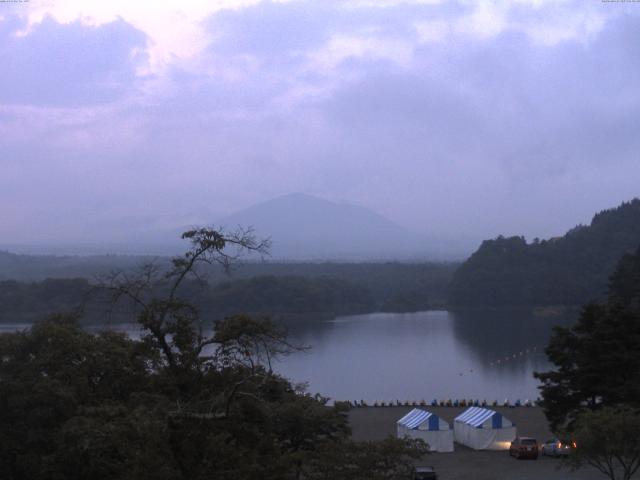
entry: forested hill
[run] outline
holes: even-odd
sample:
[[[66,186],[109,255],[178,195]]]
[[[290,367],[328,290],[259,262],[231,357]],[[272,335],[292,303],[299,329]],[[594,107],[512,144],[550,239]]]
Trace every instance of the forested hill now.
[[[493,240],[484,241],[476,252],[455,272],[450,288],[450,303],[459,306],[568,305],[580,305],[592,300],[602,300],[606,295],[608,280],[617,263],[624,254],[635,251],[640,244],[640,199],[635,199],[612,209],[603,211],[595,215],[589,226],[578,225],[562,237],[527,243],[523,237],[499,237]]]
[[[248,262],[236,264],[228,276],[217,265],[202,270],[202,277],[207,279],[210,289],[197,303],[218,313],[227,313],[246,305],[238,311],[278,314],[311,312],[318,308],[314,313],[343,313],[382,311],[402,312],[444,307],[446,303],[448,285],[458,264],[450,263],[402,263],[394,262],[376,263],[294,262],[288,263]],[[18,255],[0,251],[0,322],[12,322],[42,318],[45,314],[73,309],[83,302],[84,296],[96,279],[105,278],[113,271],[129,272],[143,264],[152,261],[160,268],[167,268],[169,258],[122,256],[63,257]],[[94,316],[85,310],[87,316]]]
[[[187,282],[179,292],[181,298],[196,306],[211,319],[241,313],[261,315],[316,314],[348,314],[374,311],[380,308],[366,289],[339,279],[329,278],[317,278],[264,276],[209,285],[204,282]],[[24,283],[11,280],[0,282],[0,323],[32,322],[60,312],[74,312],[82,308],[84,323],[99,323],[113,320],[124,321],[131,318],[129,305],[122,304],[113,310],[108,292],[96,288],[85,279],[48,279],[41,282]],[[126,313],[125,317],[119,317],[117,313]]]
[[[209,317],[216,318],[237,313],[266,314],[275,316],[336,315],[381,311],[396,312],[418,311],[433,308],[442,308],[446,299],[446,288],[456,267],[452,264],[246,264],[231,277],[220,274],[207,276],[209,282],[187,282],[180,291],[181,298],[195,305]],[[53,278],[32,282],[0,279],[0,323],[31,322],[55,313],[77,311],[81,306],[84,313],[83,321],[90,323],[125,320],[113,317],[106,293],[95,288],[95,284],[86,278]],[[131,313],[126,307],[123,312]]]

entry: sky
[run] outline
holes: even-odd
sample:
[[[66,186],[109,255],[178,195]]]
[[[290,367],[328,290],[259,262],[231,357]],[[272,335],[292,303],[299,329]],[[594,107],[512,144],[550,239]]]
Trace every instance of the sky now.
[[[502,234],[544,238],[559,235],[579,223],[588,223],[595,212],[640,195],[640,3],[591,0],[444,1],[432,0],[193,0],[145,2],[122,0],[34,0],[0,3],[0,244],[88,243],[131,240],[146,232],[214,221],[249,205],[294,192],[367,207],[418,233],[445,238],[463,238],[475,242]]]

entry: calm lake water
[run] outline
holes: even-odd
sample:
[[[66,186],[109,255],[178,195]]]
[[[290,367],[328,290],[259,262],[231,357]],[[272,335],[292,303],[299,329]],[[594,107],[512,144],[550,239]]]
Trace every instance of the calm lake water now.
[[[374,401],[467,398],[494,400],[534,399],[538,397],[537,382],[531,374],[535,371],[543,371],[551,368],[543,352],[554,324],[568,325],[573,319],[569,317],[538,318],[525,310],[494,310],[461,312],[431,311],[404,314],[382,313],[339,317],[325,321],[290,321],[285,324],[294,343],[308,345],[310,349],[281,359],[274,368],[294,382],[308,382],[310,392],[317,392],[337,400],[359,400]],[[126,332],[135,337],[139,333],[136,325],[118,324],[111,327]],[[24,324],[0,324],[0,332],[24,328]]]
[[[533,371],[544,371],[551,368],[544,353],[553,324],[570,324],[571,318],[540,318],[520,309],[464,312],[432,311],[404,314],[390,314],[384,313],[339,317],[331,321],[309,324],[295,324],[287,326],[294,341],[312,346],[308,352],[299,353],[283,360],[278,367],[280,372],[295,381],[309,381],[309,391],[318,392],[338,400],[359,400],[374,401],[467,398],[497,400],[534,399],[538,397],[538,383],[533,377]]]

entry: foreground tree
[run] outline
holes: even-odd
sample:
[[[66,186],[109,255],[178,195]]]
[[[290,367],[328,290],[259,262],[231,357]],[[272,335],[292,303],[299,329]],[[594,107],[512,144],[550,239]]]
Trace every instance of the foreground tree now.
[[[113,469],[95,463],[100,461],[99,451],[120,444],[129,451],[145,452],[146,435],[153,437],[151,429],[145,429],[141,435],[129,437],[126,442],[121,442],[124,432],[123,418],[136,417],[138,408],[145,404],[142,400],[134,401],[132,396],[152,393],[150,372],[156,356],[142,344],[133,342],[119,334],[107,332],[92,336],[79,328],[75,318],[55,317],[35,325],[29,331],[0,335],[0,462],[3,473],[8,479],[31,479],[64,477],[64,471],[71,466],[77,467],[78,474],[67,478],[79,478],[86,469],[91,469],[93,478],[108,478]],[[97,425],[110,419],[108,435]],[[125,468],[129,461],[121,456],[120,467]],[[74,435],[78,440],[73,447],[68,442]],[[159,449],[156,455],[160,456],[164,453]],[[73,457],[69,464],[65,457]]]
[[[415,471],[415,461],[421,458],[428,453],[428,446],[421,440],[400,440],[390,437],[383,441],[377,442],[321,442],[304,470],[304,478],[311,480],[407,480],[413,478]]]
[[[573,428],[572,436],[578,446],[572,452],[568,459],[568,463],[573,469],[577,469],[586,464],[595,468],[612,480],[630,480],[640,466],[640,437],[638,433],[640,429],[640,411],[628,408],[616,408],[606,407],[597,411],[589,411],[580,415]]]
[[[609,302],[602,305],[591,304],[584,308],[576,325],[569,328],[556,327],[546,352],[556,369],[552,371],[534,374],[542,383],[543,407],[553,429],[570,428],[582,412],[608,406],[626,405],[640,407],[640,307],[640,250],[634,255],[625,255],[611,279]]]
[[[233,316],[216,322],[209,336],[200,312],[180,297],[184,284],[200,275],[198,266],[217,262],[227,269],[237,253],[228,254],[226,248],[263,252],[267,246],[245,231],[230,235],[208,229],[196,229],[182,235],[192,244],[186,255],[173,259],[171,270],[164,272],[150,264],[135,272],[114,274],[102,286],[112,293],[114,301],[128,300],[135,307],[136,317],[144,334],[139,342],[117,333],[88,334],[74,318],[56,317],[40,323],[28,331],[0,336],[0,469],[8,480],[152,479],[156,480],[351,478],[340,473],[337,461],[369,471],[369,478],[396,478],[410,466],[407,459],[424,453],[424,444],[392,439],[383,444],[357,445],[350,441],[344,405],[328,406],[326,398],[309,394],[278,375],[270,368],[273,359],[298,349],[287,341],[286,335],[267,319]],[[334,471],[334,477],[322,477],[322,471]]]

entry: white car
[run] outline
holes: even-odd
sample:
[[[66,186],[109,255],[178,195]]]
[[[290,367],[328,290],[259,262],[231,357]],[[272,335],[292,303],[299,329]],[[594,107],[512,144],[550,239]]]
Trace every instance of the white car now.
[[[568,456],[573,445],[569,442],[564,442],[556,438],[544,442],[541,448],[541,454],[543,455],[557,457],[564,456]]]

